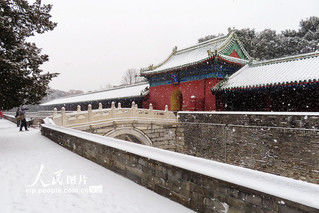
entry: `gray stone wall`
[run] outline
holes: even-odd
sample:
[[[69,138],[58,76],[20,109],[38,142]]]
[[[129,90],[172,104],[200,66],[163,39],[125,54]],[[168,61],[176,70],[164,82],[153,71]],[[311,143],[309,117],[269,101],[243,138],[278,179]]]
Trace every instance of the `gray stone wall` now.
[[[160,124],[147,125],[143,124],[145,125],[141,125],[137,128],[141,130],[149,137],[153,144],[153,147],[174,151],[184,152],[184,143],[183,132],[183,128],[180,128],[178,124],[170,124],[158,125]]]
[[[137,183],[166,197],[198,212],[226,212],[230,213],[255,212],[259,213],[272,212],[278,212],[282,213],[293,212],[317,212],[317,210],[312,208],[273,196],[237,185],[223,181],[187,170],[147,158],[90,141],[44,127],[42,127],[42,134],[64,147],[86,158]]]
[[[123,130],[124,134],[128,130],[139,130],[147,137],[153,142],[151,146],[172,151],[183,152],[185,151],[184,140],[184,129],[180,127],[179,123],[163,123],[141,122],[136,121],[114,122],[98,126],[83,127],[79,128],[73,128],[75,129],[82,130],[88,132],[105,136],[106,135],[107,137],[109,133],[113,131],[119,131]],[[119,138],[125,140],[124,136],[123,138]],[[149,145],[148,143],[143,145]]]
[[[253,114],[237,113],[232,114],[214,112],[212,113],[179,113],[179,121],[184,128],[185,140],[185,153],[226,163],[253,169],[301,180],[314,183],[319,184],[319,115],[302,115],[301,113],[296,115]]]

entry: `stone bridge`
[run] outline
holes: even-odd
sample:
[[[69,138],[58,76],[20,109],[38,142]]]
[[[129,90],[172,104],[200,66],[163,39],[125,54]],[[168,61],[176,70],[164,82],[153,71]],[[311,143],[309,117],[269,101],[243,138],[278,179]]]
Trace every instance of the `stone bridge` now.
[[[99,104],[99,108],[95,110],[92,110],[92,106],[88,104],[88,111],[82,111],[80,106],[77,107],[77,112],[66,113],[64,108],[61,108],[61,112],[58,113],[57,109],[55,109],[52,118],[55,124],[66,127],[89,132],[101,135],[120,139],[173,151],[183,151],[184,145],[184,136],[183,129],[179,126],[176,115],[166,107],[165,111],[159,110],[153,110],[152,104],[150,104],[149,109],[141,109],[133,102],[131,108],[121,108],[121,104],[119,103],[117,109],[113,101],[111,108],[102,109],[102,104]]]

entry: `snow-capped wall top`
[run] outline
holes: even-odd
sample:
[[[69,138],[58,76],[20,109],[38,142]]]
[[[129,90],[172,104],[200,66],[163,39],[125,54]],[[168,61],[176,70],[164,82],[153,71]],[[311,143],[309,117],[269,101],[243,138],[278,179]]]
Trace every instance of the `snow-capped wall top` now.
[[[176,46],[170,56],[163,62],[156,66],[151,66],[146,69],[141,71],[141,74],[144,75],[152,74],[160,72],[164,72],[170,69],[176,69],[188,66],[195,64],[200,63],[212,57],[209,52],[213,53],[217,50],[217,53],[221,55],[228,51],[228,48],[231,48],[233,43],[236,42],[239,46],[245,57],[249,59],[250,57],[249,55],[243,47],[234,32],[230,32],[228,35],[215,38],[198,44],[190,47],[179,50],[178,51]],[[237,58],[229,56],[228,57],[229,60]],[[246,60],[239,61],[234,63],[241,63]]]
[[[161,149],[140,144],[133,143],[81,131],[47,124],[42,124],[43,127],[57,131],[80,138],[107,146],[137,155],[191,171],[221,180],[242,186],[281,198],[306,205],[315,208],[319,208],[319,185],[305,182],[288,178],[266,173],[249,169],[231,165],[201,158],[175,152]]]
[[[55,105],[71,103],[78,103],[90,101],[106,100],[124,98],[138,97],[142,97],[148,94],[144,92],[145,88],[149,86],[149,84],[144,82],[137,84],[119,87],[118,87],[103,91],[91,93],[75,96],[64,98],[57,99],[41,104],[43,106]]]
[[[305,83],[315,83],[319,81],[319,52],[311,53],[293,56],[281,58],[258,62],[253,63],[245,66],[229,77],[227,81],[221,83],[221,85],[214,86],[213,90],[230,90],[237,89],[258,88],[275,86],[280,85],[302,84]]]

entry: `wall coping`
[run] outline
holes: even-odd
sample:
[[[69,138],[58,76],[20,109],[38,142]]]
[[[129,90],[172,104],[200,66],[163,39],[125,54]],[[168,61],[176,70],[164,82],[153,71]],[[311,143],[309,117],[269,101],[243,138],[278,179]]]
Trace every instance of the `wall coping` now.
[[[76,137],[104,145],[127,152],[164,163],[204,175],[217,179],[238,185],[258,191],[288,200],[315,208],[319,208],[319,185],[270,174],[245,168],[239,167],[205,159],[183,154],[161,149],[134,143],[128,142],[121,140],[93,134],[81,131],[58,126],[50,124],[43,124],[42,127],[57,131]]]
[[[15,119],[17,118],[13,115],[7,114],[5,114],[3,115],[11,118]],[[29,119],[27,115],[26,120],[27,121],[31,121],[30,117]]]
[[[8,117],[15,118],[15,116],[8,114],[3,114]]]
[[[276,115],[291,116],[295,115],[300,116],[319,116],[319,112],[260,112],[242,111],[179,111],[178,114],[221,114],[228,115],[226,114],[239,115]]]

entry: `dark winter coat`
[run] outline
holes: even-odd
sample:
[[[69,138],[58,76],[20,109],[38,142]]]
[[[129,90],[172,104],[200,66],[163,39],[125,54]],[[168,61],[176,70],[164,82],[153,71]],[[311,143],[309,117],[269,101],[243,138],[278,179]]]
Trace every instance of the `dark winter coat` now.
[[[26,119],[26,110],[28,110],[28,108],[21,107],[18,111],[17,115],[18,113],[17,120],[22,120]]]
[[[19,115],[20,107],[19,107],[16,112],[15,118],[16,116],[16,119]]]

